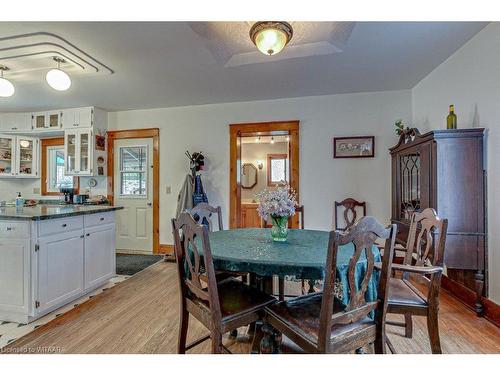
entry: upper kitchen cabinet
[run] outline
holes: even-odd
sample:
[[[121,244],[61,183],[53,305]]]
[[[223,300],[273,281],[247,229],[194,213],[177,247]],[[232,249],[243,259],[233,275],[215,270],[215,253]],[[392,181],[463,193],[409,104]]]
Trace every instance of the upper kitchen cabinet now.
[[[31,130],[31,113],[0,113],[0,131],[9,131],[13,132],[18,131],[27,131]]]
[[[82,108],[74,108],[63,110],[62,125],[62,129],[87,128],[92,127],[94,122],[94,107],[84,107]]]
[[[33,113],[31,117],[32,122],[31,123],[31,128],[34,130],[38,130],[51,129],[53,130],[61,128],[62,111],[58,110],[53,110],[55,111],[50,111]]]
[[[85,108],[69,110],[72,115],[70,118],[78,118],[80,122],[73,126],[64,129],[65,141],[66,175],[81,176],[106,176],[106,170],[107,159],[106,146],[107,113],[97,108],[92,108],[92,112],[86,112]],[[63,115],[63,126],[66,126],[67,115],[66,110]],[[91,113],[90,117],[87,115]]]
[[[0,177],[15,177],[15,156],[14,158],[15,150],[15,137],[13,136],[0,135]]]
[[[38,150],[39,140],[35,138],[22,136],[16,136],[0,135],[0,177],[29,178],[38,178]]]

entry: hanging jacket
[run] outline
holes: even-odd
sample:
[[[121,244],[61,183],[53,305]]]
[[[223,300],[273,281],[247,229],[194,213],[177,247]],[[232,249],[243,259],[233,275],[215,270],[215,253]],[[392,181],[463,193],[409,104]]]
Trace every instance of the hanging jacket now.
[[[182,187],[179,193],[178,198],[177,205],[176,218],[178,218],[180,214],[185,211],[193,208],[193,204],[194,182],[193,177],[189,174],[187,174]]]

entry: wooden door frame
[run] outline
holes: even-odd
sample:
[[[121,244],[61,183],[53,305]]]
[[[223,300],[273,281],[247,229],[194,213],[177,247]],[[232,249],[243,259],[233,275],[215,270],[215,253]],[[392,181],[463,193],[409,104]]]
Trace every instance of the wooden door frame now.
[[[229,221],[230,228],[238,228],[241,223],[241,185],[238,179],[238,171],[236,166],[241,164],[241,136],[255,136],[278,135],[282,134],[289,135],[290,139],[289,143],[290,173],[290,185],[295,191],[297,195],[297,201],[300,202],[299,189],[300,178],[299,177],[299,120],[291,120],[289,121],[280,121],[253,123],[230,124],[229,128],[230,138],[230,154],[229,177],[230,204]],[[296,214],[292,221],[292,228],[298,228],[298,217]]]
[[[107,159],[108,199],[112,205],[114,202],[114,140],[147,138],[152,138],[153,142],[153,228],[153,254],[160,254],[159,227],[159,149],[159,128],[148,128],[146,129],[121,130],[107,131],[108,150]]]

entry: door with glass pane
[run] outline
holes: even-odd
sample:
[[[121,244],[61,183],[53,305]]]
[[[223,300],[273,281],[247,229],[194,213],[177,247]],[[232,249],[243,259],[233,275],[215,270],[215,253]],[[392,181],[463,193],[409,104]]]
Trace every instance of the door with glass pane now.
[[[37,149],[38,140],[34,138],[28,137],[18,136],[16,143],[16,160],[17,158],[16,175],[18,177],[37,177]]]
[[[14,155],[15,151],[15,144],[14,137],[0,135],[0,177],[12,177],[15,173],[16,168],[15,163],[15,159]]]
[[[120,251],[143,253],[152,253],[153,241],[153,213],[152,204],[153,200],[152,151],[153,144],[151,138],[137,139],[115,140],[114,149],[114,204],[125,208],[117,212],[116,235],[116,248]]]

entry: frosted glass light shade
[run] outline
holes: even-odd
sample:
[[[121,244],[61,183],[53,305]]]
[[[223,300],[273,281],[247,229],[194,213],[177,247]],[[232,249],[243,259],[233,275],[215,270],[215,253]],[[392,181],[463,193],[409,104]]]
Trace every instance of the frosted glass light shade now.
[[[0,97],[8,97],[12,96],[15,92],[15,89],[13,84],[8,80],[0,77]]]
[[[52,69],[46,73],[46,80],[49,85],[56,90],[61,91],[65,91],[69,89],[71,85],[71,80],[67,73],[59,69]]]
[[[281,30],[271,28],[269,29],[265,29],[257,33],[255,37],[255,43],[258,49],[264,54],[269,55],[273,55],[280,52],[285,46],[287,42],[287,37],[286,33]]]

